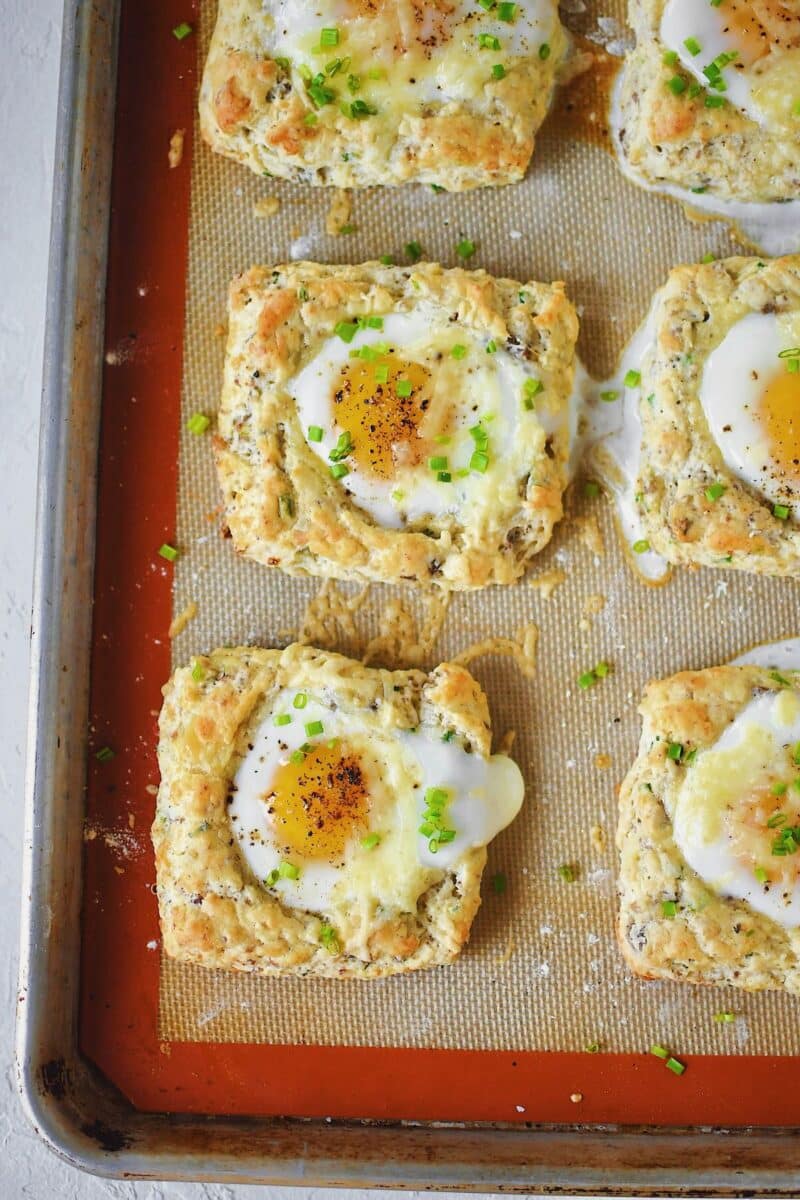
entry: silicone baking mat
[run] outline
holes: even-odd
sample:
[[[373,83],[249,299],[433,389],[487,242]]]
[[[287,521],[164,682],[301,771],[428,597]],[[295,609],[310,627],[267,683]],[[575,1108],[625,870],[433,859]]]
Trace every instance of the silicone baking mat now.
[[[565,279],[582,317],[580,355],[595,375],[608,374],[672,264],[736,250],[726,226],[692,223],[674,202],[641,192],[622,178],[604,144],[604,96],[610,73],[604,47],[623,44],[622,4],[570,4],[567,18],[597,57],[592,73],[564,89],[538,143],[532,171],[520,186],[453,196],[414,187],[353,194],[350,234],[333,238],[325,230],[333,193],[259,178],[209,152],[190,127],[196,92],[193,55],[207,50],[215,5],[124,5],[101,467],[92,706],[93,744],[113,743],[117,757],[90,770],[82,1032],[84,1047],[139,1106],[202,1110],[477,1120],[705,1121],[778,1123],[800,1118],[784,1077],[800,1044],[795,1002],[786,997],[640,982],[629,975],[614,944],[616,791],[639,742],[636,704],[648,678],[727,659],[752,643],[794,633],[797,584],[704,570],[678,572],[663,589],[647,588],[633,573],[617,541],[608,505],[575,489],[552,543],[518,586],[454,598],[423,666],[457,654],[491,634],[529,645],[538,629],[534,669],[526,675],[512,657],[486,656],[470,664],[488,693],[497,738],[515,730],[514,753],[526,776],[527,798],[520,818],[491,845],[483,901],[468,948],[453,967],[385,981],[267,980],[179,965],[161,955],[148,833],[157,778],[154,753],[158,690],[172,666],[221,644],[282,645],[301,632],[323,645],[392,665],[409,657],[403,645],[375,641],[388,603],[399,598],[423,631],[431,616],[416,594],[375,586],[345,613],[319,581],[291,579],[238,558],[223,535],[209,439],[186,432],[188,414],[217,407],[223,355],[226,290],[231,276],[251,265],[297,258],[356,263],[420,241],[427,257],[454,266],[462,237],[476,241],[475,266],[520,279]],[[681,1081],[646,1053],[653,1040],[693,1059]],[[200,45],[151,49],[188,15]],[[180,125],[187,128],[184,162],[172,173],[165,165],[169,135]],[[603,658],[614,673],[587,693],[577,688],[577,676]],[[736,1079],[742,1054],[754,1085],[743,1106]],[[171,539],[182,549],[173,570],[154,551]],[[276,214],[258,217],[255,205],[270,196],[279,200]],[[169,644],[167,625],[181,614],[188,619]],[[496,895],[488,880],[501,871],[507,890]],[[713,1021],[722,1008],[737,1013],[732,1024]],[[577,878],[567,883],[557,869],[571,863]],[[353,598],[359,589],[340,587],[336,596]]]

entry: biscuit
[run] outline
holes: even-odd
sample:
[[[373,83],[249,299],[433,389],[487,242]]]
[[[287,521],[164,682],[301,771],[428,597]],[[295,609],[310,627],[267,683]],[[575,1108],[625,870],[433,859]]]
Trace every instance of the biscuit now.
[[[375,263],[338,267],[296,263],[273,268],[255,267],[233,282],[230,293],[230,326],[215,451],[228,528],[239,553],[290,573],[369,581],[432,583],[447,589],[469,589],[516,580],[548,541],[561,512],[571,440],[571,394],[578,320],[561,284],[520,283],[429,263],[400,269]]]
[[[253,648],[220,649],[176,671],[164,689],[158,752],[161,781],[152,835],[156,856],[158,898],[164,950],[173,958],[206,966],[259,973],[374,978],[452,962],[466,942],[479,904],[487,841],[515,815],[522,800],[522,777],[510,759],[490,755],[491,733],[486,697],[465,668],[445,663],[430,673],[372,669],[338,655],[296,644],[282,651]]]
[[[454,191],[513,182],[522,178],[533,151],[535,135],[547,112],[557,72],[567,46],[554,0],[528,0],[523,4],[466,5],[465,0],[421,4],[414,0],[377,5],[366,0],[348,0],[345,5],[289,0],[222,0],[200,91],[200,130],[212,149],[249,166],[254,172],[312,184],[346,187],[419,181]]]
[[[787,678],[755,666],[727,666],[695,672],[685,672],[649,685],[640,709],[644,721],[638,755],[622,786],[617,841],[620,856],[618,937],[623,956],[634,973],[643,977],[709,984],[728,984],[748,990],[781,989],[800,994],[800,933],[756,909],[746,900],[719,891],[690,867],[675,838],[676,806],[692,772],[700,768],[704,752],[710,749],[755,698],[763,697],[770,703],[791,686],[796,708],[800,676]],[[770,855],[769,843],[781,829],[774,819],[758,831],[753,808],[749,819],[758,835],[767,834],[764,867],[747,868],[754,887],[765,893],[778,884],[766,881],[776,866],[794,860]],[[791,787],[785,796],[769,796],[775,807],[787,807]],[[757,882],[762,869],[763,886]]]
[[[628,165],[645,183],[676,185],[691,192],[712,194],[728,201],[758,203],[796,200],[800,187],[800,123],[792,110],[800,96],[800,13],[792,17],[782,0],[764,0],[759,4],[738,4],[739,9],[757,10],[766,22],[755,53],[762,55],[753,67],[754,95],[761,97],[767,107],[747,113],[734,100],[742,98],[729,85],[731,77],[751,78],[740,73],[748,53],[741,53],[717,73],[720,92],[699,68],[715,56],[716,44],[705,39],[679,38],[674,46],[664,45],[661,26],[668,0],[631,0],[628,17],[637,37],[637,46],[626,58],[616,98],[619,146]],[[699,29],[703,0],[693,0],[693,12],[685,4],[688,35]],[[719,9],[723,25],[731,23],[731,0],[726,0],[726,8]],[[726,32],[720,44],[734,44]],[[696,55],[686,53],[687,40]]]
[[[785,322],[789,339],[800,344],[800,255],[773,260],[738,258],[676,268],[656,298],[651,314],[652,338],[641,368],[642,452],[636,498],[650,545],[671,563],[722,566],[770,575],[800,575],[800,532],[795,522],[793,499],[799,482],[790,391],[767,402],[765,387],[773,381],[787,390],[800,382],[800,375],[789,373],[794,361],[768,349],[774,322]],[[709,358],[733,329],[739,341],[730,351],[743,359],[729,385],[713,384]],[[771,468],[748,463],[759,439],[775,443]],[[755,313],[764,319],[766,335],[760,326],[751,345],[746,323]],[[752,418],[759,436],[745,432]]]

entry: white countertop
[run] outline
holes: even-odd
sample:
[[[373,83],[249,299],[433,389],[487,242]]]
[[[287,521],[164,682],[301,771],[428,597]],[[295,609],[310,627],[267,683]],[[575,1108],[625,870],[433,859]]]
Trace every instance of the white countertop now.
[[[84,1175],[61,1162],[39,1140],[27,1123],[17,1099],[13,1062],[13,1031],[17,960],[17,915],[19,894],[26,714],[20,693],[27,671],[39,401],[61,15],[63,0],[0,0],[0,21],[4,35],[0,47],[0,111],[5,114],[0,179],[0,210],[6,217],[0,241],[0,368],[4,447],[0,475],[0,585],[3,618],[0,630],[0,781],[5,821],[0,837],[0,878],[5,879],[6,898],[14,914],[0,922],[0,956],[3,1000],[0,1009],[0,1050],[3,1068],[0,1089],[0,1193],[4,1200],[101,1200],[168,1200],[232,1200],[246,1196],[250,1200],[320,1200],[324,1197],[352,1200],[364,1193],[152,1183],[114,1183]],[[384,1192],[386,1197],[410,1194]]]

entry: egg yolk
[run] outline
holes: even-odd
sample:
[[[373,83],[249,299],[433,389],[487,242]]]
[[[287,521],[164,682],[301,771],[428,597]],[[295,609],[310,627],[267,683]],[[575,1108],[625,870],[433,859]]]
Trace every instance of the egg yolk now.
[[[264,797],[271,824],[278,842],[286,855],[297,854],[307,859],[318,859],[334,864],[342,860],[347,845],[357,833],[365,828],[370,807],[368,784],[362,764],[357,754],[349,753],[343,748],[320,743],[312,746],[301,763],[288,762],[279,767],[273,779],[271,789]]]
[[[356,464],[360,470],[384,480],[392,480],[398,466],[417,466],[430,451],[429,440],[421,434],[420,427],[431,404],[430,371],[419,363],[399,360],[391,353],[376,362],[353,360],[344,366],[334,392],[334,413],[337,426],[351,435],[353,447],[348,459]]]
[[[739,62],[749,66],[768,53],[770,48],[770,41],[766,30],[754,10],[754,5],[748,0],[729,0],[720,15],[723,19],[724,30],[734,38],[739,55]]]
[[[771,379],[761,395],[759,419],[767,438],[771,457],[784,474],[800,481],[800,374],[781,369]]]
[[[733,853],[740,863],[764,883],[776,883],[793,886],[800,876],[800,858],[792,831],[800,829],[800,809],[792,797],[794,793],[790,780],[780,784],[762,787],[744,799],[735,813],[729,814],[728,823]],[[776,795],[775,786],[785,789],[780,795]]]

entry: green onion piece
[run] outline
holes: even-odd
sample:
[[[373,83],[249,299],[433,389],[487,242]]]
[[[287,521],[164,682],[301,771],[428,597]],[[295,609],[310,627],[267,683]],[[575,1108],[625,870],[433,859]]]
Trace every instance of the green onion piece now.
[[[586,690],[594,685],[596,681],[596,677],[594,671],[588,671],[578,676],[578,685],[581,689]]]
[[[464,358],[467,352],[467,348],[462,344],[455,344],[450,351],[452,357],[457,360],[460,360]]]
[[[668,1057],[665,1063],[666,1067],[676,1075],[680,1076],[686,1071],[686,1066],[678,1060],[673,1057]]]
[[[305,729],[306,735],[310,737],[322,734],[324,731],[324,727],[323,722],[319,720],[315,720],[306,724]]]
[[[796,765],[800,765],[800,742],[797,742],[793,750],[793,760]]]
[[[498,347],[496,342],[494,339],[490,339],[486,346],[486,354],[492,354],[496,353]]]
[[[308,700],[307,694],[303,692],[300,692],[295,695],[293,702],[293,707],[296,709],[303,709],[307,706]]]
[[[786,360],[786,372],[795,374],[800,373],[800,359],[796,358],[791,358]]]
[[[779,359],[800,359],[800,346],[783,349],[778,355]]]
[[[436,456],[429,458],[428,463],[429,468],[435,471],[446,470],[448,466],[448,458],[445,456]]]
[[[574,866],[570,864],[565,863],[558,866],[558,874],[561,879],[566,882],[574,882],[577,876],[576,870]]]
[[[659,1044],[653,1044],[650,1049],[651,1054],[661,1059],[666,1060],[670,1057],[669,1051]]]
[[[274,726],[279,727],[287,725],[291,722],[292,719],[290,714],[286,713],[276,715],[273,719]]]
[[[540,379],[530,378],[525,380],[523,387],[523,406],[527,411],[531,411],[535,407],[534,402],[535,397],[544,390],[544,386]]]
[[[754,878],[761,884],[765,884],[768,880],[768,874],[765,868],[761,867],[756,867],[754,870]]]
[[[495,7],[496,0],[478,0],[479,5],[485,10],[488,11]]]
[[[353,119],[363,119],[376,114],[378,110],[362,100],[358,99],[350,103],[342,103],[340,109],[344,115],[348,116]]]
[[[433,834],[434,830],[434,826],[425,822],[418,827],[418,833],[425,837],[429,837]]]
[[[685,755],[684,761],[685,765],[689,765],[695,761],[697,754],[697,748],[693,748],[689,753]]]
[[[720,96],[714,96],[706,95],[704,103],[706,108],[720,108],[724,106],[726,102],[724,97]]]
[[[415,241],[411,241],[405,245],[405,253],[414,263],[420,260],[423,254],[422,248],[419,242]]]
[[[175,26],[172,31],[173,35],[178,41],[182,41],[192,33],[193,29],[191,25],[184,21]]]
[[[445,789],[437,787],[433,787],[426,790],[425,799],[426,804],[431,805],[445,805],[449,800],[449,792]]]
[[[736,1014],[731,1011],[721,1011],[714,1014],[714,1021],[718,1023],[730,1023],[734,1022],[736,1018]]]
[[[411,381],[407,379],[401,379],[397,381],[396,390],[398,397],[407,397],[411,395],[413,389]]]
[[[701,263],[707,265],[716,261],[716,256],[712,252],[708,252],[700,259]]]
[[[268,874],[265,880],[266,887],[273,887],[277,882],[279,878],[279,873],[277,869],[272,869]]]
[[[588,1043],[585,1047],[585,1052],[592,1054],[598,1053],[600,1049],[600,1043],[597,1041]]]
[[[588,480],[584,482],[583,489],[584,495],[590,498],[594,498],[598,496],[600,492],[600,485],[595,481]]]
[[[205,678],[206,671],[199,659],[195,658],[192,664],[191,676],[194,682],[202,682]]]
[[[383,266],[390,266],[394,265],[394,260],[393,255],[385,254],[380,256],[379,260]]]
[[[500,41],[496,36],[488,34],[482,33],[478,35],[478,41],[480,48],[484,49],[501,50],[501,45]]]
[[[168,543],[163,543],[158,551],[158,555],[170,562],[174,562],[179,556],[179,551],[175,547]]]
[[[647,553],[650,549],[650,542],[646,539],[640,539],[633,543],[632,548],[635,554]]]
[[[600,393],[600,398],[605,402],[612,402],[618,400],[620,393],[616,390],[607,390]]]
[[[678,61],[678,53],[674,50],[666,50],[662,57],[662,61],[665,65],[674,66]]]
[[[445,844],[454,841],[457,835],[455,830],[449,829],[444,829],[439,832],[438,841]]]
[[[667,86],[672,93],[677,96],[683,94],[687,88],[687,82],[680,75],[676,75],[667,81]]]
[[[360,77],[354,74],[349,74],[347,80],[347,87],[351,94],[357,93],[361,87],[361,81]]]
[[[115,758],[115,751],[108,746],[105,746],[96,751],[94,758],[101,763],[109,762]]]
[[[441,193],[445,191],[445,189],[443,186],[433,183],[430,184],[431,190],[435,193]]]
[[[327,47],[333,47],[339,44],[340,37],[338,28],[334,27],[329,27],[321,29],[320,38],[320,46]]]
[[[507,876],[502,872],[497,872],[492,876],[491,881],[492,888],[495,894],[500,895],[505,893],[507,889]]]
[[[457,244],[456,249],[458,256],[463,259],[468,259],[475,253],[476,249],[475,243],[469,239],[464,239]]]
[[[681,743],[675,742],[670,742],[667,747],[667,757],[673,761],[679,762],[682,758],[684,753],[684,747]]]
[[[488,454],[477,449],[472,455],[469,462],[469,466],[471,470],[481,473],[485,473],[489,465],[489,458]]]
[[[375,368],[375,378],[377,383],[387,383],[389,375],[389,368],[388,364],[378,364]]]
[[[358,330],[358,325],[354,322],[339,321],[334,327],[334,334],[346,343],[349,344],[353,339]]]
[[[448,471],[442,470],[437,473],[437,481],[440,482],[448,483],[452,481],[452,473]]]
[[[545,42],[540,45],[538,52],[539,59],[544,62],[549,58],[551,51],[550,45]]]
[[[519,303],[523,304],[527,302],[528,297],[528,293],[522,289],[518,294]]]
[[[285,493],[278,498],[278,508],[279,516],[285,520],[291,518],[294,513],[294,503],[292,497]]]
[[[685,39],[683,44],[692,56],[696,56],[701,53],[702,47],[695,37],[689,37]]]
[[[282,861],[279,865],[278,872],[280,878],[295,880],[299,877],[300,873],[299,867],[286,861]]]
[[[607,677],[611,673],[612,669],[611,665],[605,661],[601,661],[595,666],[594,671],[595,676],[600,679]]]
[[[790,514],[790,510],[788,506],[778,504],[773,505],[773,515],[778,519],[783,520],[787,520]]]
[[[343,478],[349,474],[349,467],[344,463],[336,463],[330,467],[330,473],[333,478],[337,480]]]
[[[369,850],[376,848],[381,843],[381,836],[377,833],[370,833],[361,839],[361,845],[364,849]]]
[[[324,432],[322,427],[315,425],[311,425],[308,430],[308,439],[312,442],[319,443],[323,440]]]
[[[663,916],[667,918],[673,918],[677,915],[678,909],[678,905],[676,901],[670,900],[664,900],[661,906]]]
[[[338,938],[335,930],[333,926],[327,923],[322,923],[319,932],[320,943],[331,953],[335,953],[339,948]]]
[[[631,369],[626,374],[624,380],[624,384],[626,388],[634,388],[639,386],[641,382],[641,374],[638,370]]]
[[[511,3],[501,2],[498,6],[497,16],[502,21],[510,23],[514,21],[517,13],[517,3]]]
[[[297,749],[292,751],[289,757],[292,764],[299,765],[305,762],[305,752],[301,749]]]
[[[727,489],[723,483],[718,482],[711,485],[705,489],[705,497],[711,502],[716,502],[724,495]]]
[[[338,462],[350,453],[353,445],[351,436],[349,431],[345,430],[338,436],[336,447],[330,451],[328,457],[333,462]]]
[[[434,854],[438,852],[439,845],[437,837],[431,837],[428,843],[428,848],[430,852]]]
[[[502,80],[506,75],[506,69],[504,65],[499,63],[493,65],[491,71],[493,79]]]
[[[202,435],[209,428],[211,421],[209,417],[203,413],[196,413],[191,416],[187,422],[187,428],[193,435]]]
[[[317,124],[319,119],[317,114],[314,112],[309,112],[304,115],[303,121],[304,125],[309,127],[313,126]]]
[[[778,811],[769,818],[766,824],[769,829],[777,828],[785,824],[787,819],[786,814],[780,811]]]
[[[773,795],[780,796],[786,794],[788,787],[788,783],[777,783],[772,786],[771,790]]]

